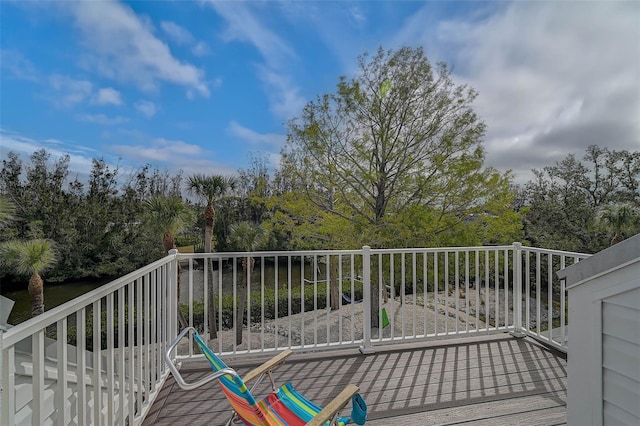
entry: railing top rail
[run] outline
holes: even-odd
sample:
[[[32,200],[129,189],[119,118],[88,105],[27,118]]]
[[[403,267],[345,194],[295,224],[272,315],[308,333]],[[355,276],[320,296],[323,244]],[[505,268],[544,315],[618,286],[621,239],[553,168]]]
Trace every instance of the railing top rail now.
[[[200,253],[178,253],[179,258],[184,259],[199,259],[204,257],[213,258],[240,258],[249,256],[254,257],[285,257],[314,256],[362,254],[362,249],[357,249],[353,250],[313,250],[291,251],[265,251],[243,252],[222,252]],[[391,253],[440,252],[455,252],[474,251],[497,250],[506,250],[513,249],[514,245],[502,245],[498,246],[479,246],[457,247],[435,247],[413,248],[397,248],[393,249],[379,248],[370,250],[370,254]]]
[[[222,252],[200,253],[178,253],[178,256],[182,259],[187,259],[192,258],[199,259],[203,257],[214,258],[241,258],[249,256],[254,257],[286,257],[309,256],[341,255],[362,254],[362,249],[357,249],[355,250],[314,250],[292,251],[266,251],[244,252]]]
[[[75,298],[42,314],[30,319],[11,328],[2,334],[2,344],[6,347],[13,345],[63,318],[64,318],[82,308],[90,305],[105,296],[116,291],[122,287],[165,264],[175,259],[175,255],[169,255],[98,288]]]
[[[576,257],[582,258],[586,258],[592,256],[591,254],[558,250],[538,248],[535,247],[525,246],[520,247],[523,251],[527,251],[536,253],[540,253],[556,255]]]
[[[371,249],[372,254],[406,253],[413,253],[417,252],[421,253],[426,252],[430,253],[441,252],[455,252],[478,251],[506,250],[513,249],[514,245],[503,245],[501,246],[479,246],[457,247],[447,247],[425,248],[409,248],[387,249]]]
[[[243,252],[222,252],[200,253],[178,253],[179,257],[185,259],[193,258],[198,259],[203,257],[218,258],[242,258],[248,255],[254,257],[286,257],[340,255],[362,254],[362,249],[350,250],[310,250],[288,251],[265,251]],[[374,254],[405,253],[426,252],[432,253],[439,252],[491,251],[496,250],[509,250],[514,249],[514,244],[508,245],[466,246],[407,248],[372,248],[369,253]],[[525,251],[536,252],[577,257],[582,258],[590,257],[592,254],[549,249],[521,245],[521,249]]]

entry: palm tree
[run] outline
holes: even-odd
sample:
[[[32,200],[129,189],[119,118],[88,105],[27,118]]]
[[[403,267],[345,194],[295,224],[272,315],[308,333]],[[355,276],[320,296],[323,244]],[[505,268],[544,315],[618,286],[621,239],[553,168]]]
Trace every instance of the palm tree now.
[[[607,206],[601,213],[600,219],[614,234],[610,244],[612,246],[624,240],[624,233],[637,219],[636,213],[634,209],[627,205],[621,205],[619,206]]]
[[[267,239],[267,233],[263,227],[257,224],[249,222],[241,222],[231,226],[229,239],[232,244],[243,251],[249,252],[256,251],[264,245]],[[254,268],[255,261],[253,257],[247,257],[242,261],[243,277],[240,293],[240,299],[237,309],[236,340],[237,345],[242,344],[242,334],[244,319],[244,308],[246,300],[247,287],[250,275]],[[252,320],[249,315],[248,324]]]
[[[206,206],[204,212],[205,225],[204,236],[204,253],[210,253],[216,249],[212,247],[212,236],[216,213],[214,203],[220,198],[235,187],[235,179],[218,175],[195,174],[188,178],[187,185],[188,192],[206,202]],[[209,313],[210,335],[211,339],[217,338],[217,323],[214,299],[213,282],[207,282],[209,298]],[[210,272],[209,276],[213,278],[213,269],[211,259],[207,259],[207,267]]]
[[[184,227],[191,219],[191,210],[185,205],[180,197],[173,196],[167,197],[159,196],[155,196],[145,201],[148,215],[147,220],[153,229],[163,234],[162,242],[165,252],[175,248],[175,233]]]
[[[176,196],[165,197],[157,195],[145,201],[148,215],[147,220],[150,226],[155,230],[163,235],[162,242],[165,252],[175,248],[175,233],[184,227],[191,219],[191,212],[188,207],[184,204],[181,198]],[[180,309],[179,304],[181,281],[181,266],[178,261],[177,272],[177,289],[178,311],[178,317],[183,326],[188,326]]]
[[[43,239],[37,239],[28,241],[20,241],[16,240],[3,243],[0,247],[0,253],[4,262],[14,270],[17,275],[30,275],[28,290],[31,297],[32,307],[32,316],[36,316],[44,313],[44,283],[40,274],[47,270],[55,264],[57,260],[57,256],[52,244],[49,240]]]

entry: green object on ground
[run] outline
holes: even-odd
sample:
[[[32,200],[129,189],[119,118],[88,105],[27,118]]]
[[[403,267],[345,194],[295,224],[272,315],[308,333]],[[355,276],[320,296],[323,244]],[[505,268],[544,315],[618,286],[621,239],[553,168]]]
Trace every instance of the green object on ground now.
[[[382,318],[382,328],[386,328],[390,323],[387,315],[386,308],[383,308],[381,312]]]

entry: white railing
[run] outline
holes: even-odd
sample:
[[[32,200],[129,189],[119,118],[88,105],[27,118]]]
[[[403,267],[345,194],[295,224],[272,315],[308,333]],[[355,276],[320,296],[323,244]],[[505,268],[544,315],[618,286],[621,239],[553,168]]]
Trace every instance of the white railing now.
[[[175,287],[177,265],[176,256],[169,256],[10,329],[3,334],[1,343],[2,353],[2,411],[0,425],[86,424],[103,425],[132,425],[141,423],[168,373],[161,354],[177,332],[176,297],[169,297]]]
[[[544,342],[566,353],[568,344],[568,305],[567,294],[564,281],[558,279],[556,273],[560,270],[590,256],[586,254],[518,246],[517,248],[521,254],[518,267],[520,271],[521,283],[523,294],[521,299],[523,316],[519,325],[521,332]]]
[[[180,328],[178,321],[197,328],[214,350],[224,355],[239,355],[288,349],[315,350],[358,346],[363,353],[375,352],[375,345],[504,331],[530,336],[567,351],[567,301],[563,283],[556,278],[557,271],[589,255],[525,247],[517,243],[506,246],[402,249],[375,249],[281,252],[174,254],[15,327],[2,335],[2,424],[140,424],[168,374],[161,355]],[[180,359],[201,357],[194,345],[187,341],[177,348]]]
[[[178,254],[183,267],[180,301],[187,324],[195,327],[208,338],[210,346],[222,354],[239,354],[272,351],[286,348],[315,350],[325,348],[359,346],[363,352],[372,352],[375,345],[401,341],[420,340],[509,330],[518,335],[529,335],[566,351],[566,297],[564,289],[554,273],[589,255],[531,248],[516,243],[507,246],[404,249],[371,249],[365,246],[360,250],[235,253]],[[198,357],[191,344],[178,351],[180,357]],[[248,256],[254,260],[254,269],[242,268]],[[235,334],[243,316],[241,340]]]

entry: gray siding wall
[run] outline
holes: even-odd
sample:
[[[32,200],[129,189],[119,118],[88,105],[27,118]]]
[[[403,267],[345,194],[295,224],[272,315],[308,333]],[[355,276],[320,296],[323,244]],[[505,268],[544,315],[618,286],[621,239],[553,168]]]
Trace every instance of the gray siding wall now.
[[[640,296],[640,287],[605,299],[602,304],[602,342],[603,420],[605,425],[640,425],[640,361]]]

